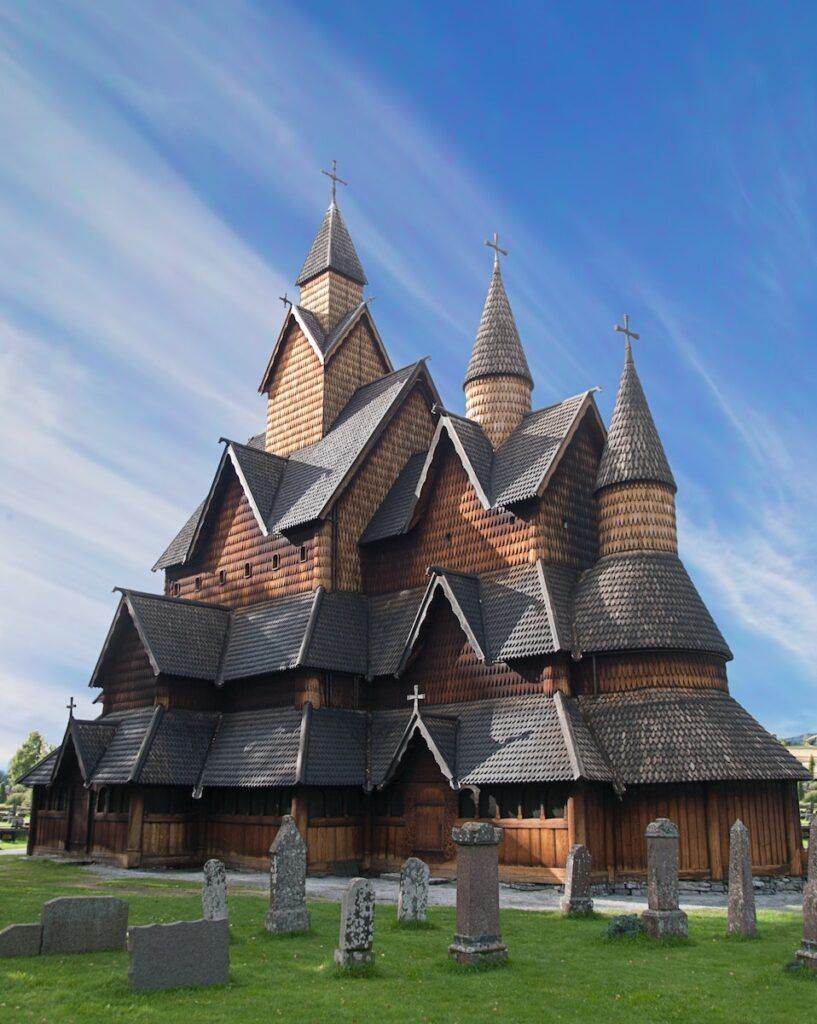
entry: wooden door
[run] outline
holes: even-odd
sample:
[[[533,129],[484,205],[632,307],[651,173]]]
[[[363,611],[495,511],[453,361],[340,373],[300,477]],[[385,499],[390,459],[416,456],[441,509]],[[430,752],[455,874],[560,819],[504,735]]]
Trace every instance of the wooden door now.
[[[70,816],[68,836],[68,849],[72,851],[87,851],[89,837],[90,799],[90,792],[83,785],[79,784],[73,787],[70,804]]]
[[[414,797],[414,852],[418,857],[438,860],[444,857],[445,824],[446,814],[444,790],[440,784],[416,785]]]

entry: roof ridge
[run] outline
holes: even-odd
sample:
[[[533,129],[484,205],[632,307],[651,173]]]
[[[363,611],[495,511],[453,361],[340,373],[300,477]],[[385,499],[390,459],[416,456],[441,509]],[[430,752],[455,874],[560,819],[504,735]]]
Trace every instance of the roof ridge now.
[[[119,592],[123,595],[149,598],[168,602],[186,606],[196,606],[230,613],[231,609],[228,606],[210,603],[198,600],[179,597],[175,597],[171,595],[134,590],[134,589],[115,586],[111,589],[115,592]]]
[[[573,772],[576,779],[582,778],[584,774],[584,765],[579,751],[576,744],[572,723],[564,703],[564,696],[560,690],[555,691],[553,698],[563,737]]]
[[[138,782],[138,780],[154,740],[164,713],[164,709],[162,705],[156,705],[154,709],[153,716],[150,722],[143,738],[135,761],[128,778],[128,783]]]

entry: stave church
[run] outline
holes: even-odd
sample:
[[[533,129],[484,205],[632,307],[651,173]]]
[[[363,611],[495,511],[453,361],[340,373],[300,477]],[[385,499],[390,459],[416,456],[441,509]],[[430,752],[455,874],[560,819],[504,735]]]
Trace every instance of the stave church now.
[[[719,880],[728,868],[728,830],[738,816],[749,827],[755,875],[804,874],[796,788],[806,770],[731,697],[726,673],[731,651],[677,554],[674,476],[637,373],[627,319],[623,370],[608,430],[590,389],[544,408],[532,409],[533,380],[505,287],[496,237],[488,292],[463,380],[465,415],[444,408],[425,360],[395,369],[364,294],[366,275],[336,199],[333,171],[331,201],[297,278],[299,302],[288,304],[259,382],[267,409],[264,430],[247,440],[226,440],[201,502],[154,564],[164,581],[161,594],[122,588],[90,682],[101,714],[91,721],[69,715],[62,744],[21,780],[34,788],[29,854],[70,853],[129,866],[195,866],[214,856],[235,867],[264,869],[282,814],[292,813],[307,842],[312,873],[352,874],[391,871],[412,853],[430,862],[438,876],[455,873],[451,826],[475,818],[503,827],[499,872],[504,880],[559,883],[573,842],[589,846],[596,881],[634,880],[645,875],[644,827],[654,817],[670,817],[679,827],[682,878]]]

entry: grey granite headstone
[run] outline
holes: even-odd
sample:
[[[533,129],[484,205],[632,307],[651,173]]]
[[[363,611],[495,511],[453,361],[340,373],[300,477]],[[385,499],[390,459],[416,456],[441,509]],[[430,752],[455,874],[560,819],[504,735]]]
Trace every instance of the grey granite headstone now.
[[[126,901],[112,897],[60,897],[48,901],[43,905],[42,918],[42,938],[41,953],[46,954],[64,954],[83,953],[124,948],[128,917],[128,905]]]
[[[591,857],[586,845],[576,844],[570,847],[567,859],[565,881],[565,891],[560,904],[562,914],[573,916],[587,915],[593,912],[593,902],[591,896]]]
[[[815,812],[812,817],[810,825],[809,834],[808,864],[807,871],[807,880],[810,882],[817,882],[817,812]]]
[[[375,911],[374,890],[371,881],[363,878],[353,878],[343,896],[341,910],[339,945],[334,954],[335,963],[343,967],[373,963],[374,955],[372,949]]]
[[[469,822],[452,830],[452,838],[457,847],[456,931],[453,944],[449,948],[449,956],[457,962],[471,965],[488,962],[506,960],[508,956],[507,946],[502,943],[499,920],[498,847],[503,837],[503,830],[488,823]]]
[[[398,898],[398,921],[403,923],[422,922],[427,920],[428,893],[430,873],[429,866],[419,858],[409,857],[401,867]]]
[[[38,955],[40,951],[42,938],[42,925],[37,923],[30,924],[12,924],[0,930],[0,958]]]
[[[270,848],[270,904],[266,919],[266,929],[275,934],[295,933],[309,931],[310,919],[305,900],[305,892],[307,857],[307,847],[291,815],[283,815],[279,830]]]
[[[659,818],[649,824],[646,830],[647,856],[648,909],[642,914],[642,922],[646,932],[655,938],[688,937],[687,915],[679,908],[678,900],[679,884],[679,836],[677,828],[669,819]]]
[[[229,924],[226,919],[212,920],[199,920],[130,927],[127,932],[127,949],[129,957],[128,978],[132,989],[139,991],[220,985],[229,983]]]
[[[804,888],[803,909],[803,938],[802,943],[796,954],[798,961],[817,973],[817,879],[808,882]]]
[[[205,863],[203,871],[202,907],[204,920],[228,920],[226,869],[224,863],[217,859],[210,859]]]
[[[728,934],[752,937],[757,936],[757,925],[754,890],[752,877],[749,832],[741,820],[736,820],[730,831],[728,887]]]

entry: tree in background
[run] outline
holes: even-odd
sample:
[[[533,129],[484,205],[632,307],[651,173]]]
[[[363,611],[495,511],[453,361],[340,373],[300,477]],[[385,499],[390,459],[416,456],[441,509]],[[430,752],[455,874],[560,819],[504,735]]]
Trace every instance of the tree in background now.
[[[8,778],[11,784],[7,793],[7,801],[15,812],[23,808],[29,808],[31,803],[31,792],[30,788],[16,784],[16,780],[27,773],[30,769],[45,757],[53,748],[40,733],[35,731],[30,734],[17,751],[10,761],[8,773]]]
[[[5,803],[7,798],[9,785],[8,774],[4,769],[0,769],[0,805]]]

